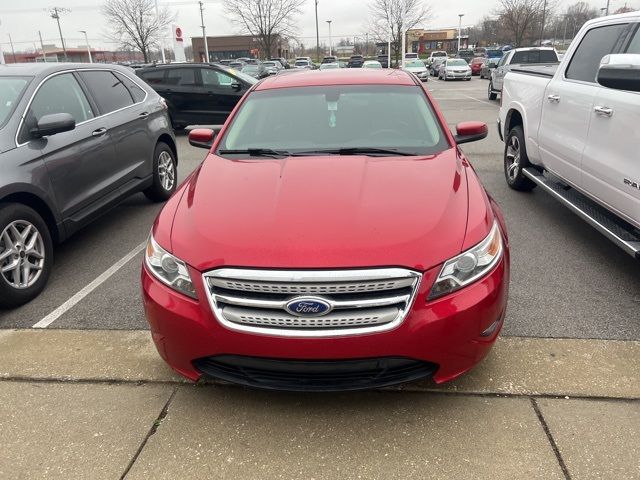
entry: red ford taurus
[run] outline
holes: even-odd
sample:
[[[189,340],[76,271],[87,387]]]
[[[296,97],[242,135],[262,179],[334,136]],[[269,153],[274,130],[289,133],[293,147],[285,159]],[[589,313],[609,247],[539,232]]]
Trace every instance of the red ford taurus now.
[[[202,165],[182,184],[157,217],[148,241],[142,273],[145,312],[159,353],[177,371],[190,379],[215,378],[260,388],[323,391],[374,388],[431,376],[438,383],[453,379],[472,368],[487,354],[501,329],[507,303],[509,271],[508,242],[503,218],[495,202],[489,197],[458,145],[486,137],[487,125],[475,122],[460,123],[454,136],[421,81],[404,71],[356,70],[299,73],[268,78],[250,89],[217,136],[210,130],[192,130],[189,143],[210,150]]]

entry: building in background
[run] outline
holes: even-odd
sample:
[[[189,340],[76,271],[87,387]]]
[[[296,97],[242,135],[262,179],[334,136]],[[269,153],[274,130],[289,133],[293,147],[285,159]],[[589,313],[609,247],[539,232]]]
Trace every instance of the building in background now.
[[[238,58],[242,57],[263,58],[283,57],[288,58],[289,54],[289,45],[287,40],[277,36],[274,41],[271,52],[260,52],[260,42],[258,38],[250,35],[235,35],[233,36],[207,36],[207,42],[209,53],[209,61],[213,62],[217,60]],[[194,61],[199,62],[205,61],[205,53],[203,37],[191,37]]]
[[[14,57],[13,53],[5,54],[5,63],[12,63],[53,62],[65,62],[64,50],[54,45],[44,45],[44,56],[41,49],[30,53],[17,52]],[[91,54],[93,62],[98,63],[133,62],[143,62],[143,57],[141,53],[133,51],[116,51],[102,50],[91,48]],[[89,57],[86,47],[81,46],[77,48],[66,48],[67,62],[84,63],[89,63]]]
[[[407,30],[407,51],[422,54],[427,54],[435,50],[446,51],[449,53],[455,53],[458,49],[458,28],[449,28],[447,29],[432,30],[416,29]],[[468,29],[462,29],[460,45],[462,50],[468,48],[469,40]]]

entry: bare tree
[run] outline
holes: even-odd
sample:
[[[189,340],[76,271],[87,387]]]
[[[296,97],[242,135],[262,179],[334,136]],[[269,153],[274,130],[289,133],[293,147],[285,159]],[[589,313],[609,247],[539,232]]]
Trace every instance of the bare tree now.
[[[539,27],[543,11],[545,4],[545,0],[499,0],[499,5],[496,12],[499,17],[500,23],[510,34],[515,46],[523,46],[525,39],[532,40],[536,37],[536,27]]]
[[[424,23],[430,16],[430,8],[424,4],[422,0],[371,0],[369,6],[370,14],[372,18],[372,31],[376,39],[381,42],[386,41],[391,35],[391,46],[394,56],[396,64],[399,62],[401,51],[402,36],[406,31],[415,27],[419,24]]]
[[[151,47],[158,45],[162,35],[162,31],[175,19],[175,15],[170,14],[166,8],[159,9],[157,17],[154,0],[107,0],[102,7],[102,12],[106,19],[109,30],[108,37],[123,46],[139,50],[143,55],[145,63],[149,61],[149,53]]]
[[[295,16],[301,14],[305,0],[225,0],[225,10],[233,22],[240,26],[243,31],[259,39],[261,54],[267,57],[272,56],[272,50],[278,40],[294,36],[296,29],[294,20]]]

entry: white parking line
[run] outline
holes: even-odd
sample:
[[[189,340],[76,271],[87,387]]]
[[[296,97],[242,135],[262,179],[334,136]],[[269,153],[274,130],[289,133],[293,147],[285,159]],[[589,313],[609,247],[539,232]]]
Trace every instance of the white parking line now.
[[[493,103],[475,98],[468,95],[463,94],[459,94],[469,99],[475,100],[475,101],[489,105],[494,106],[498,105],[497,103]]]
[[[100,275],[57,308],[32,326],[32,328],[46,328],[83,299],[99,286],[103,283],[143,250],[148,242],[145,241],[137,246]]]

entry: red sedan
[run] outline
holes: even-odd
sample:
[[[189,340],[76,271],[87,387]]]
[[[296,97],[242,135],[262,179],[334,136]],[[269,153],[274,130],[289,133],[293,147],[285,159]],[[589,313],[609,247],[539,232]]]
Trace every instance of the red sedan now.
[[[500,332],[506,311],[509,274],[508,242],[503,218],[495,202],[489,197],[458,145],[487,137],[487,125],[476,122],[459,123],[453,135],[434,101],[418,79],[404,71],[346,70],[299,73],[265,79],[248,91],[217,136],[210,130],[192,130],[189,143],[209,149],[205,161],[178,189],[156,219],[149,239],[141,275],[145,311],[158,352],[172,368],[190,379],[213,378],[266,389],[329,391],[379,387],[431,376],[437,382],[449,381],[469,370],[487,354]]]
[[[487,59],[479,57],[477,57],[472,59],[470,63],[470,67],[472,72],[472,75],[480,75],[480,74],[482,67]]]

